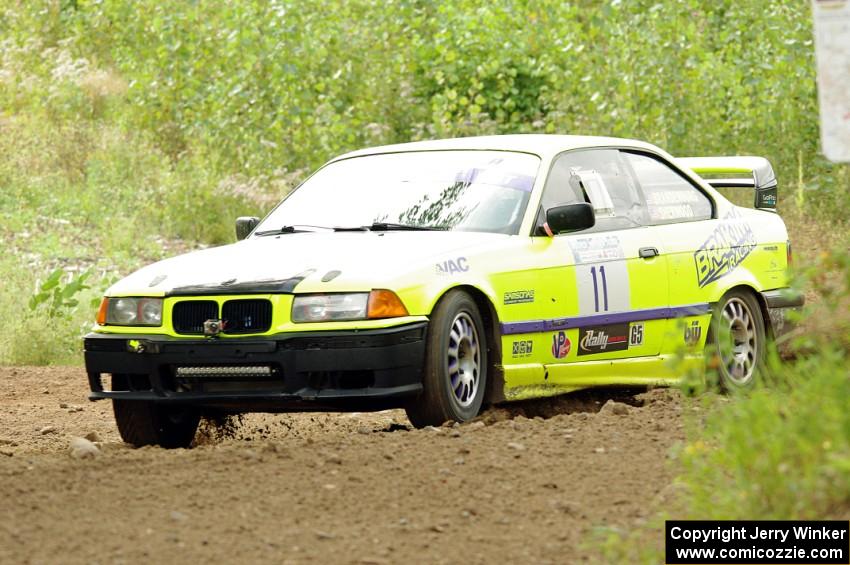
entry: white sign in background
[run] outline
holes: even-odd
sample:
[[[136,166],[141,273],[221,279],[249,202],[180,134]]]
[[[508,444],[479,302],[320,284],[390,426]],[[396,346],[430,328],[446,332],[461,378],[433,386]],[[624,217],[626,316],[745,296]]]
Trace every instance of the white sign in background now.
[[[822,146],[825,156],[832,162],[850,162],[850,0],[813,0],[813,5],[820,113]]]

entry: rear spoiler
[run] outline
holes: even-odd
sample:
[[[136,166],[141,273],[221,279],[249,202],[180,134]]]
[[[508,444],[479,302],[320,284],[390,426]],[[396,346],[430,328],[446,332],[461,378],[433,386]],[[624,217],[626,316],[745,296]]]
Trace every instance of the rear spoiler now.
[[[715,188],[736,187],[751,188],[755,190],[754,208],[775,212],[777,203],[777,179],[770,163],[766,158],[747,156],[733,156],[731,157],[702,157],[680,158],[676,160],[684,167],[690,168]]]

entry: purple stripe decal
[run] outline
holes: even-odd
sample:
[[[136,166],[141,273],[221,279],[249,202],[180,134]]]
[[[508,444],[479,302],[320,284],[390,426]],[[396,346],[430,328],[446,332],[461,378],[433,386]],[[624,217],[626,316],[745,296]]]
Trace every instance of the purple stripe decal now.
[[[604,314],[599,314],[544,320],[501,323],[502,335],[530,333],[612,324],[674,318],[706,314],[710,311],[710,305],[705,303],[682,306],[656,308]]]

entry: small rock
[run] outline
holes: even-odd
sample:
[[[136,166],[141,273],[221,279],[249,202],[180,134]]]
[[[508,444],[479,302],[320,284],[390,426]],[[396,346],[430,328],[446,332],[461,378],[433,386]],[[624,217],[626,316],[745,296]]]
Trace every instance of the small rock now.
[[[524,445],[524,444],[516,442],[509,442],[507,445],[508,448],[513,449],[519,451],[523,451],[526,449]]]
[[[100,454],[100,450],[92,442],[87,439],[79,437],[73,437],[70,441],[69,447],[70,455],[74,458],[79,459],[92,458],[96,457]]]
[[[372,430],[367,427],[363,426],[361,426],[357,428],[357,433],[365,435],[372,433]]]
[[[74,413],[83,411],[83,408],[79,406],[70,406],[66,409],[68,413]]]
[[[439,525],[432,525],[430,529],[435,532],[440,533],[444,532],[445,530],[445,528],[443,526]]]
[[[343,461],[342,459],[339,455],[335,454],[328,454],[325,459],[327,463],[332,464],[338,465],[342,465]]]
[[[318,539],[322,539],[326,540],[328,539],[332,539],[336,536],[335,535],[329,532],[324,531],[320,530],[316,530],[315,533]]]
[[[458,465],[462,465],[465,463],[465,459],[463,457],[459,457],[454,460],[454,464]]]
[[[0,455],[11,457],[15,454],[14,453],[12,450],[6,449],[0,449]]]
[[[185,514],[181,512],[177,511],[171,511],[170,516],[170,517],[173,521],[180,522],[184,522],[188,520],[188,516]]]
[[[331,483],[328,483],[322,486],[327,490],[334,490],[338,487],[336,485]]]
[[[466,425],[465,427],[470,430],[480,429],[485,427],[485,423],[481,421],[476,421]]]
[[[46,435],[52,433],[56,431],[56,428],[53,426],[43,426],[38,432],[42,435]]]
[[[62,409],[67,409],[69,405],[66,403],[60,403],[59,406]]]
[[[603,406],[600,412],[603,413],[616,415],[621,416],[629,414],[629,406],[623,403],[617,402],[613,400],[608,400]]]
[[[431,432],[441,433],[441,429],[434,426],[429,426],[431,425],[423,427],[423,430]]]
[[[50,391],[47,389],[43,389],[42,392],[42,394],[50,394]]]
[[[605,451],[606,451],[604,447],[598,447],[594,449],[595,454],[596,453],[605,453]]]
[[[453,429],[449,434],[450,437],[461,437],[461,435],[462,435],[460,431],[456,429]]]
[[[92,431],[85,435],[84,438],[91,442],[96,443],[102,442],[103,441],[99,434],[95,431]]]

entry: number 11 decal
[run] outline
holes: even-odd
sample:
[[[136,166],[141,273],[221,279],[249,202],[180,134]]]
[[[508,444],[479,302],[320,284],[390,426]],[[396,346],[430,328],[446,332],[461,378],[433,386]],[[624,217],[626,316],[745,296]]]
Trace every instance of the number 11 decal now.
[[[591,267],[590,273],[593,281],[595,312],[609,311],[607,281],[604,264],[598,268],[595,266]],[[601,279],[601,286],[603,302],[603,307],[600,311],[599,288],[600,284],[597,279],[597,272],[599,275],[599,279]]]

